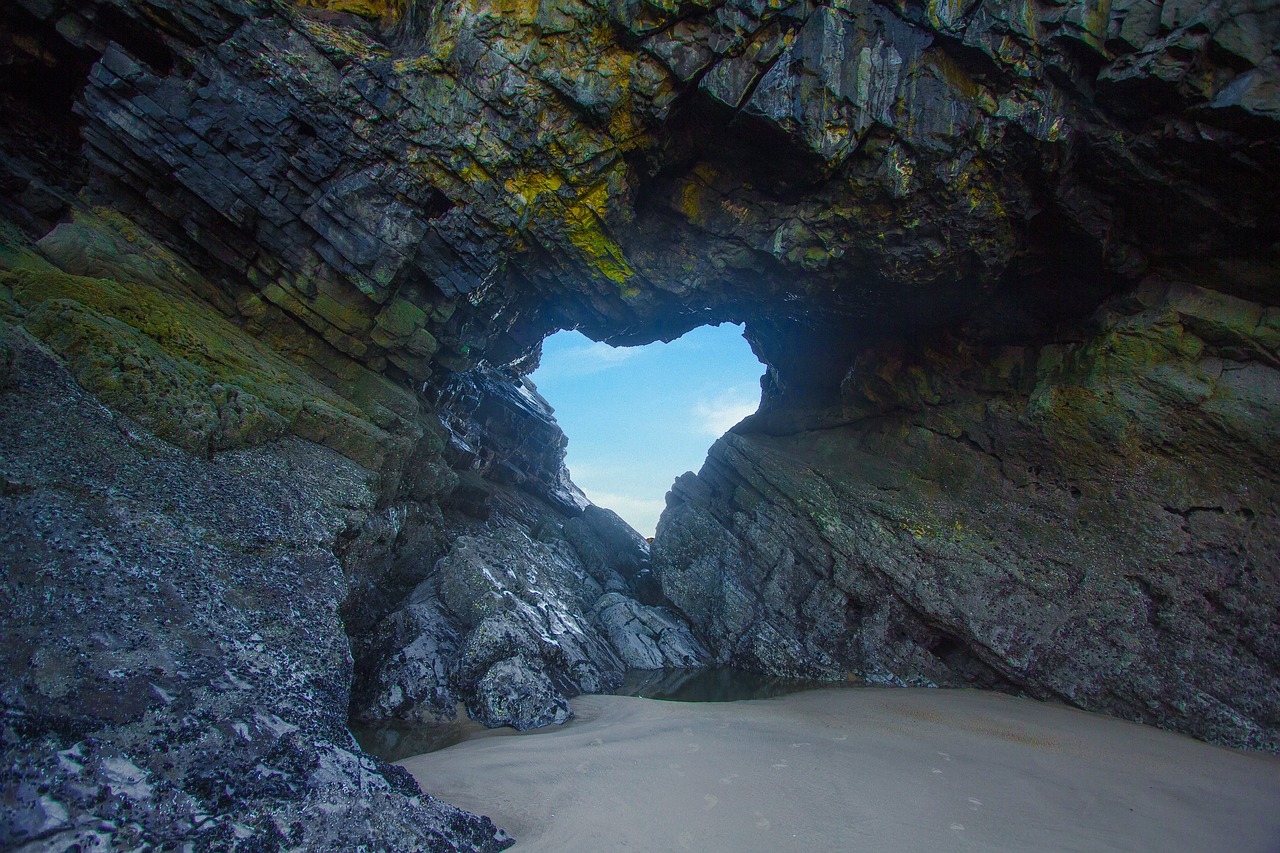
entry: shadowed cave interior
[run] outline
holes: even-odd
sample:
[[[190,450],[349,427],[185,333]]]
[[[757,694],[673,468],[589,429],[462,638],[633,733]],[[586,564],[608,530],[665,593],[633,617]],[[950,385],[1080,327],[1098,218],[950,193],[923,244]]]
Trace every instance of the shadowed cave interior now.
[[[715,665],[776,677],[1000,690],[1147,723],[1213,743],[1274,753],[1280,728],[1280,460],[1280,257],[1276,12],[1250,4],[1028,2],[695,4],[547,2],[510,8],[459,2],[19,0],[0,10],[0,476],[4,683],[5,845],[222,849],[502,849],[511,841],[491,822],[431,799],[404,770],[361,751],[347,726],[474,720],[525,729],[569,720],[576,695],[614,690],[628,673]],[[583,495],[564,470],[565,436],[529,381],[546,336],[570,328],[606,345],[638,346],[718,323],[738,323],[765,370],[759,411],[716,440],[696,472],[677,477],[653,543]]]

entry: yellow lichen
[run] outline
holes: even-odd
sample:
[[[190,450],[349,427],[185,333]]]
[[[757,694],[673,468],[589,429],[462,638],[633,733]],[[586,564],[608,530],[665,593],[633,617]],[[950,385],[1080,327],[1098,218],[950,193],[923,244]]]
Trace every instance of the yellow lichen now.
[[[524,172],[513,176],[505,182],[506,189],[517,197],[517,201],[527,208],[538,202],[540,196],[557,193],[564,185],[564,181],[562,177],[556,174],[548,174],[533,172]]]
[[[705,220],[704,200],[708,189],[716,177],[716,168],[704,163],[699,163],[678,185],[679,196],[676,202],[677,207],[689,222],[696,224],[704,224]]]
[[[307,6],[328,11],[344,12],[375,20],[396,21],[404,14],[406,0],[296,0],[298,6]]]
[[[703,224],[702,203],[702,197],[705,192],[705,186],[695,180],[689,179],[680,186],[677,206],[680,211],[692,224]]]
[[[490,14],[499,16],[521,26],[526,26],[534,22],[537,17],[541,5],[540,0],[482,0],[476,4],[476,12],[481,15]]]
[[[588,266],[610,281],[621,285],[634,277],[635,272],[617,243],[607,232],[604,220],[610,195],[609,182],[605,179],[575,192],[566,191],[565,180],[558,175],[541,173],[523,173],[508,179],[505,185],[526,214],[534,218],[558,218],[568,240],[578,251]]]

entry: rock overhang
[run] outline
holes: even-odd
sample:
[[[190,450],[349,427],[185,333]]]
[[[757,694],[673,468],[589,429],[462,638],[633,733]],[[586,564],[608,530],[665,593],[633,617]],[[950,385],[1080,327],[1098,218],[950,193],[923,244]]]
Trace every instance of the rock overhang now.
[[[0,48],[15,70],[0,86],[15,119],[0,130],[4,247],[0,257],[0,385],[14,426],[0,501],[38,527],[52,502],[99,520],[102,506],[193,554],[176,607],[231,616],[130,634],[137,660],[186,648],[229,691],[258,690],[255,723],[238,723],[218,695],[138,669],[96,645],[72,686],[116,685],[120,670],[149,723],[106,725],[70,691],[51,696],[22,661],[13,670],[31,735],[17,762],[67,806],[65,833],[94,831],[121,755],[178,806],[162,814],[142,802],[112,840],[186,838],[214,807],[208,833],[320,844],[361,833],[371,841],[497,849],[510,842],[490,825],[429,804],[396,772],[347,750],[346,714],[419,718],[544,693],[554,717],[565,694],[614,683],[625,664],[707,660],[770,671],[1012,690],[1157,724],[1225,744],[1275,750],[1280,690],[1276,585],[1280,356],[1276,15],[1248,4],[1034,3],[841,3],[477,2],[21,0],[0,10]],[[522,385],[548,332],[572,327],[611,344],[645,344],[721,319],[740,322],[767,371],[763,411],[713,447],[702,471],[677,481],[648,565],[620,520],[583,508],[561,465],[563,434]],[[154,599],[74,543],[54,560],[22,563],[41,582],[13,586],[19,632],[47,635],[48,600],[120,624]],[[226,795],[257,770],[263,749],[293,764]],[[85,573],[87,594],[121,602],[107,610],[66,583],[61,560]],[[136,575],[171,559],[161,546],[126,561]],[[196,732],[167,709],[171,701],[208,710]],[[139,546],[128,524],[100,525],[125,553]],[[207,481],[243,496],[209,507]],[[154,722],[181,751],[153,750]],[[44,644],[90,643],[72,627]],[[543,642],[571,622],[577,643]],[[614,533],[638,550],[620,561]]]
[[[399,385],[438,394],[474,366],[527,373],[539,341],[556,328],[575,328],[615,345],[668,339],[704,322],[739,321],[768,370],[764,412],[743,429],[784,435],[908,412],[941,412],[974,390],[1006,402],[1032,377],[1058,377],[1055,358],[1113,364],[1076,345],[1113,336],[1114,317],[1143,312],[1141,289],[1185,281],[1264,306],[1275,305],[1277,158],[1270,17],[1239,4],[1150,16],[1144,4],[1115,2],[1106,16],[1084,3],[1050,7],[1014,2],[909,7],[873,2],[690,5],[674,11],[657,3],[430,4],[197,2],[180,9],[139,0],[117,4],[25,4],[41,37],[95,59],[76,105],[93,198],[125,210],[200,271],[200,297],[245,329],[370,403],[339,430],[326,420],[305,435],[352,451],[352,436],[376,427],[363,461],[375,467],[436,455],[443,438],[398,431],[397,417],[430,397],[370,390]],[[55,198],[32,223],[50,225],[74,206],[80,171],[59,180],[44,168],[16,182],[15,203],[50,188]],[[1153,347],[1190,356],[1201,338],[1151,320]],[[1260,334],[1217,319],[1243,340],[1211,355],[1267,360]],[[895,423],[905,448],[928,433],[987,442],[928,416],[928,428]],[[1040,393],[1033,413],[1072,413],[1065,394]],[[458,480],[430,465],[414,487],[424,494]],[[532,460],[519,476],[548,474],[547,460]]]
[[[1143,272],[1239,250],[1241,229],[1262,226],[1267,153],[1230,116],[1249,111],[1227,96],[1255,71],[1213,59],[1236,25],[1231,15],[1151,25],[1115,13],[1110,22],[1066,14],[1019,16],[1014,4],[992,4],[963,16],[853,2],[835,7],[734,3],[675,16],[652,5],[543,4],[534,11],[452,3],[427,14],[415,4],[248,7],[208,1],[195,13],[166,11],[160,37],[182,61],[161,68],[154,49],[101,45],[112,34],[95,7],[45,10],[45,24],[77,20],[82,44],[105,48],[79,104],[88,153],[112,193],[134,191],[141,214],[230,272],[241,292],[293,315],[338,349],[379,370],[418,379],[463,368],[491,350],[494,363],[516,361],[552,328],[580,327],[596,338],[631,344],[669,336],[707,318],[747,321],[771,364],[769,325],[842,329],[869,336],[964,324],[996,335],[1027,326],[1044,335],[1057,318],[1086,315],[1105,295]],[[1162,58],[1160,111],[1135,117],[1110,108],[1102,94],[1120,69]],[[1236,158],[1209,193],[1186,184],[1225,154]],[[1228,210],[1207,196],[1254,183]],[[1207,89],[1188,75],[1212,67],[1219,80]],[[145,22],[143,3],[119,13]],[[1171,236],[1196,231],[1196,244]]]

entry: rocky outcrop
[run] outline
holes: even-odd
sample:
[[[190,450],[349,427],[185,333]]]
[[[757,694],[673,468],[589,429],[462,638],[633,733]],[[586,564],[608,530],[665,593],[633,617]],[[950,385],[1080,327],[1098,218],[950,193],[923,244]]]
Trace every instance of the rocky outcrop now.
[[[588,505],[563,471],[563,439],[546,404],[530,386],[500,385],[492,372],[476,371],[459,378],[445,402],[445,422],[453,431],[451,444],[477,467],[468,470],[476,493],[463,503],[445,506],[447,551],[425,569],[406,601],[365,633],[356,653],[362,662],[351,709],[356,719],[452,720],[460,701],[473,719],[524,730],[567,720],[572,713],[567,699],[580,693],[610,692],[621,684],[626,669],[660,669],[696,666],[707,662],[707,653],[673,612],[635,599],[649,562],[648,543],[612,512]],[[578,509],[578,515],[565,518],[566,507]]]
[[[775,672],[995,687],[1051,696],[1237,745],[1276,747],[1275,466],[1278,142],[1276,11],[1256,2],[779,2],[669,3],[549,0],[535,4],[359,0],[21,0],[0,7],[0,315],[13,328],[0,355],[6,449],[5,529],[44,549],[51,505],[76,522],[46,562],[6,552],[13,650],[5,671],[6,748],[20,768],[8,840],[108,837],[114,845],[193,841],[207,824],[211,846],[325,846],[332,837],[377,846],[491,847],[503,843],[487,824],[432,805],[356,752],[340,728],[350,698],[358,715],[445,716],[459,701],[491,720],[528,724],[561,717],[568,694],[611,684],[625,663],[715,659]],[[526,380],[548,331],[573,327],[614,343],[642,343],[722,320],[740,321],[767,370],[761,412],[716,446],[703,473],[677,483],[650,562],[642,541],[584,502],[559,464],[564,440]],[[115,787],[139,803],[130,819],[97,793]]]
[[[776,432],[765,415],[749,420],[717,443],[701,473],[677,480],[660,525],[655,559],[665,591],[701,629],[718,661],[774,673],[830,677],[852,672],[877,683],[985,687],[1013,690],[1154,723],[1222,743],[1274,750],[1280,742],[1280,625],[1277,621],[1277,466],[1272,449],[1280,440],[1280,311],[1194,287],[1153,282],[1103,308],[1080,339],[1038,346],[974,348],[955,340],[867,355],[846,376],[841,407],[801,432]]]
[[[0,408],[0,503],[5,571],[0,577],[6,636],[3,690],[4,846],[25,851],[192,845],[199,849],[332,849],[358,846],[453,850],[499,850],[510,842],[490,823],[428,798],[405,772],[363,754],[346,728],[352,658],[337,607],[348,586],[336,550],[340,538],[376,508],[376,485],[367,470],[323,447],[293,437],[203,460],[155,438],[135,421],[106,409],[83,391],[49,351],[7,322],[0,327],[8,372]]]
[[[672,12],[651,4],[548,3],[514,12],[487,5],[395,3],[380,21],[303,4],[266,6],[205,0],[181,11],[138,3],[27,4],[45,33],[93,65],[76,107],[98,190],[227,273],[239,314],[278,309],[370,368],[421,379],[483,358],[496,365],[524,357],[553,326],[575,326],[610,340],[636,342],[675,335],[706,320],[743,319],[778,381],[794,392],[840,376],[816,371],[798,336],[853,354],[849,335],[972,321],[994,334],[1041,334],[1060,317],[1089,312],[1103,296],[1146,268],[1178,266],[1236,292],[1255,286],[1274,240],[1271,131],[1274,15],[1240,2],[1208,5],[1113,3],[1107,13],[1084,2],[1045,6],[998,0],[968,6],[735,2]]]
[[[666,608],[647,607],[635,600],[614,591],[601,597],[595,607],[595,619],[627,668],[633,670],[651,671],[692,669],[708,664],[708,655],[681,619]]]
[[[460,700],[485,724],[525,727],[566,720],[569,695],[616,686],[625,667],[611,642],[629,649],[663,617],[633,600],[643,627],[602,632],[590,619],[601,589],[567,540],[554,536],[569,520],[562,436],[536,393],[513,396],[489,374],[466,381],[466,388],[500,388],[502,402],[438,419],[424,400],[343,357],[312,346],[296,326],[241,329],[200,301],[209,281],[118,215],[83,211],[33,245],[16,236],[1,268],[3,463],[6,635],[4,751],[14,779],[5,790],[4,844],[52,849],[98,845],[325,848],[349,846],[497,850],[510,843],[491,823],[430,800],[404,772],[362,754],[346,729],[353,697],[362,720],[451,716]],[[507,436],[485,417],[506,418],[534,448],[545,435],[549,449],[518,485],[508,485],[511,466],[489,466]],[[616,549],[584,527],[576,539],[594,561],[634,565],[641,557]],[[491,440],[470,454],[449,430],[483,423]],[[649,666],[676,663],[671,644]],[[692,639],[684,664],[706,658]],[[550,531],[537,543],[527,529]]]

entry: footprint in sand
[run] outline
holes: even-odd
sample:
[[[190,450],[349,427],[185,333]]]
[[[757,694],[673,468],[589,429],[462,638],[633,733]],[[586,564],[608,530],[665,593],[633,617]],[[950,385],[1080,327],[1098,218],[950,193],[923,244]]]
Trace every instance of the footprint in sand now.
[[[776,769],[785,769],[788,767],[788,763],[785,761],[780,762],[772,764],[772,767]]]
[[[704,801],[706,804],[703,809],[708,811],[714,808],[718,805],[718,798],[710,794],[704,795]]]
[[[589,767],[589,763],[585,762],[582,762],[576,765],[575,770],[580,774],[584,774],[588,772]]]
[[[695,743],[696,744],[688,744],[686,748],[686,752],[693,753],[700,751],[700,745]]]
[[[677,763],[670,763],[667,765],[669,770],[673,771],[674,774],[679,777],[683,777],[685,774],[680,768],[682,767]]]
[[[766,830],[770,828],[771,823],[768,819],[763,817],[758,811],[753,814],[757,817],[755,824],[758,828]]]
[[[739,774],[734,773],[729,775],[730,776],[720,778],[719,781],[721,784],[728,785],[733,784],[733,780],[739,777]]]
[[[942,752],[938,752],[937,755],[943,757],[945,761],[952,761],[951,757],[948,753]]]
[[[832,740],[837,741],[844,741],[848,739],[848,734],[843,734],[832,738]]]
[[[693,844],[693,836],[689,833],[682,833],[678,838],[678,842],[682,849],[690,850],[694,849]]]
[[[596,746],[603,745],[603,740],[600,738],[593,738],[589,743],[589,745]]]
[[[799,748],[813,745],[808,742],[802,742],[800,743],[792,743],[791,746],[793,748]]]
[[[971,810],[978,811],[982,805],[981,801],[975,798],[969,798],[968,801],[970,805]]]
[[[952,823],[950,826],[951,829],[955,831],[964,831],[964,825],[957,823]]]
[[[935,768],[930,769],[933,774],[941,774],[944,772],[940,769],[935,767]]]

